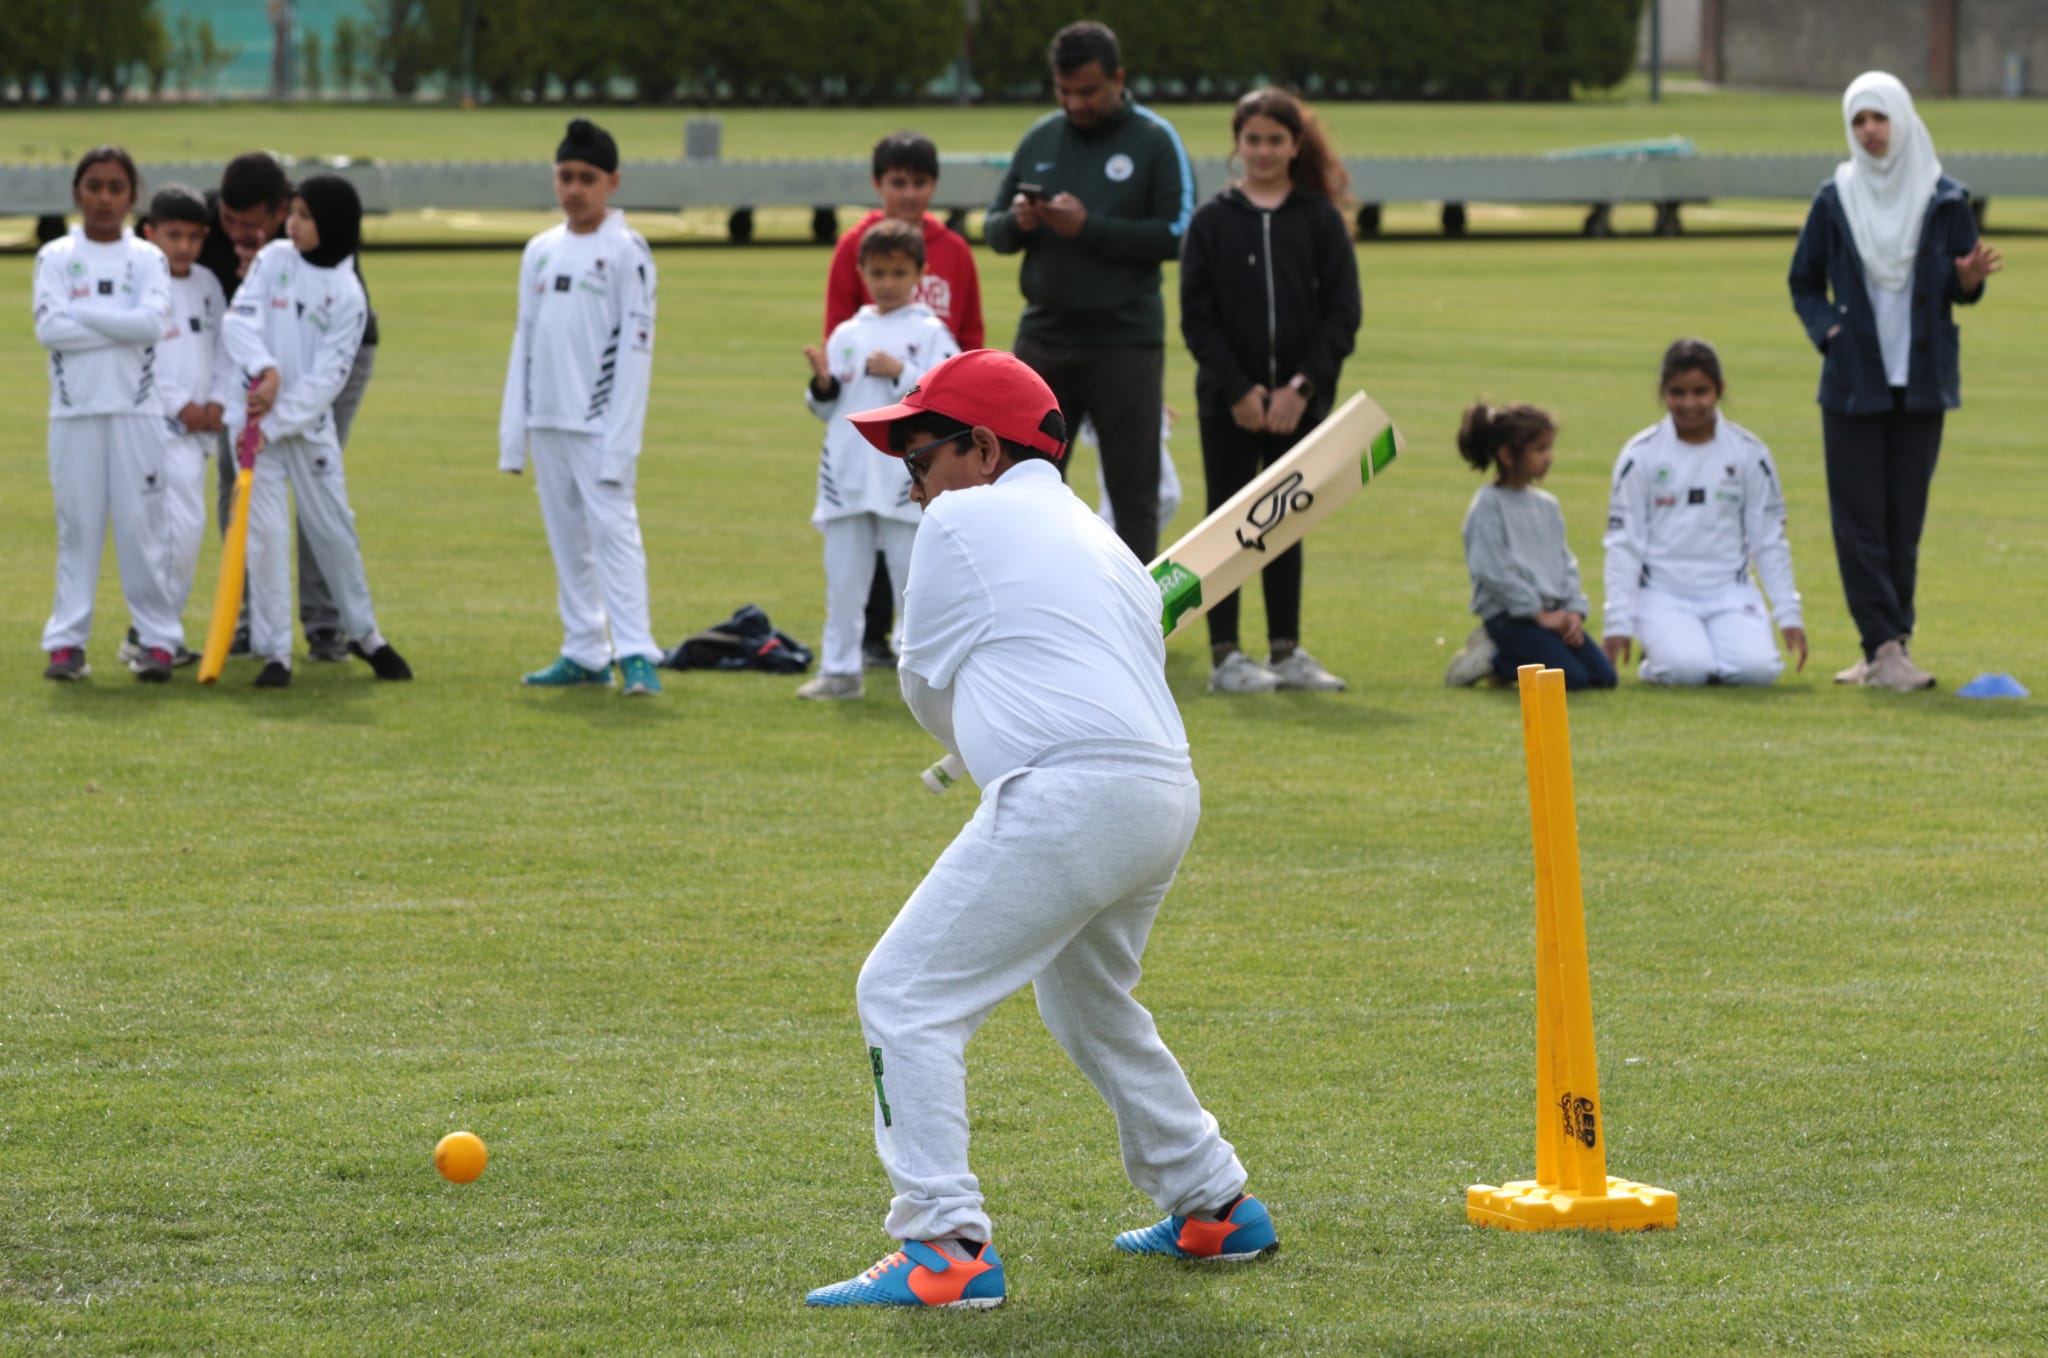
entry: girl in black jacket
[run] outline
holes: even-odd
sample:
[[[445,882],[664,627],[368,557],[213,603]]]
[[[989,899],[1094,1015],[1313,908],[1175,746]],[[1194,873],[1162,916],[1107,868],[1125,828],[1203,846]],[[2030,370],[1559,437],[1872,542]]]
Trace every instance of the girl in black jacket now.
[[[1197,401],[1209,510],[1213,512],[1329,414],[1343,361],[1352,351],[1361,312],[1356,260],[1347,223],[1338,207],[1348,179],[1317,124],[1298,100],[1275,88],[1248,93],[1235,107],[1231,130],[1245,176],[1195,212],[1181,252],[1182,333],[1198,364]],[[1345,684],[1298,646],[1302,547],[1298,545],[1270,561],[1262,573],[1270,656],[1262,666],[1238,647],[1238,602],[1234,593],[1207,613],[1212,650],[1211,691],[1264,692],[1277,688],[1342,690]]]

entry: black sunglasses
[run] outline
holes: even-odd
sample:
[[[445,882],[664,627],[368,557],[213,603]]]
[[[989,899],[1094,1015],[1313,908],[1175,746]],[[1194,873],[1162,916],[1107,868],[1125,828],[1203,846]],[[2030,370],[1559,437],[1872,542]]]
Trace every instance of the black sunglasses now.
[[[907,451],[903,456],[903,462],[914,483],[922,486],[932,456],[944,445],[972,436],[973,431],[970,427]]]

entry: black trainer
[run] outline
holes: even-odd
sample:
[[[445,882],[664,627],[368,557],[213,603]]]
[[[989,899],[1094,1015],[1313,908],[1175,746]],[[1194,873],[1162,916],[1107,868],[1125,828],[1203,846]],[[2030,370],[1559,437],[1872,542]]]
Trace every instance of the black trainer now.
[[[413,679],[413,672],[405,660],[388,642],[373,652],[366,652],[358,642],[349,641],[347,651],[371,665],[377,679],[387,681],[404,681]]]
[[[246,656],[251,654],[249,631],[246,626],[241,626],[236,630],[227,653],[231,656]]]
[[[309,659],[316,662],[329,663],[346,661],[352,650],[337,628],[319,628],[310,630],[306,634]]]
[[[292,678],[291,668],[282,662],[273,660],[266,663],[254,681],[254,686],[260,688],[284,688],[290,685]]]

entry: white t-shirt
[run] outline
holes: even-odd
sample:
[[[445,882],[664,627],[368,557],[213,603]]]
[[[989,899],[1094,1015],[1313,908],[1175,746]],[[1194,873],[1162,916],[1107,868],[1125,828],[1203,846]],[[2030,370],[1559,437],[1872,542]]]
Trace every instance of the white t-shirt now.
[[[1888,385],[1899,388],[1908,385],[1911,353],[1911,316],[1910,287],[1888,289],[1866,279],[1866,290],[1872,306],[1880,345],[1880,351]]]
[[[82,226],[73,226],[66,235],[44,245],[35,257],[33,303],[36,340],[49,350],[50,414],[51,419],[116,414],[158,417],[161,403],[155,379],[155,347],[170,324],[169,269],[161,251],[126,228],[116,242],[95,242],[85,236]]]
[[[222,328],[227,308],[224,291],[211,270],[196,265],[184,276],[169,279],[171,320],[156,348],[156,372],[169,432],[174,437],[189,437],[202,452],[211,453],[216,440],[213,433],[190,434],[176,417],[187,404],[219,403],[225,411],[236,399],[232,362],[225,355]]]
[[[983,787],[1055,746],[1078,741],[1140,742],[1185,759],[1186,733],[1165,678],[1159,588],[1129,549],[1071,492],[1048,461],[1016,464],[992,485],[949,491],[930,503],[913,549],[905,597],[902,665],[935,689],[953,688],[952,733],[974,780]]]
[[[223,329],[223,349],[237,369],[237,384],[275,366],[282,380],[275,404],[259,423],[266,440],[295,437],[339,454],[341,446],[331,409],[350,376],[368,322],[368,305],[351,255],[326,268],[307,262],[289,241],[275,241],[262,248],[233,297]],[[248,420],[246,389],[225,410],[231,447]]]

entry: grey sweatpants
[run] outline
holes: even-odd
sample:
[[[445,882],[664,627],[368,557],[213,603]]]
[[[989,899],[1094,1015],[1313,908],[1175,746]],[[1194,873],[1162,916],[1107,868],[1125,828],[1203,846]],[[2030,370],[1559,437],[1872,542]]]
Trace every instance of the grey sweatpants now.
[[[299,613],[305,632],[341,628],[341,613],[301,523],[295,520],[296,531]],[[345,451],[350,430],[375,368],[377,345],[369,344],[360,347],[350,373],[332,408],[338,440]],[[234,484],[238,467],[226,433],[218,435],[218,522],[221,534],[225,535],[232,508]],[[247,623],[248,607],[246,590],[242,621]]]
[[[991,1229],[977,1180],[969,1169],[964,1054],[972,1034],[1000,1002],[1030,982],[1044,1023],[1116,1115],[1125,1173],[1165,1212],[1183,1214],[1220,1207],[1242,1190],[1247,1174],[1156,1031],[1152,1016],[1132,995],[1152,921],[1196,830],[1200,790],[1183,756],[1093,745],[1061,747],[986,787],[976,812],[917,888],[863,966],[856,993],[876,1086],[875,1132],[878,1150],[896,1194],[883,1226],[893,1238],[925,1240],[948,1235],[986,1241]]]

